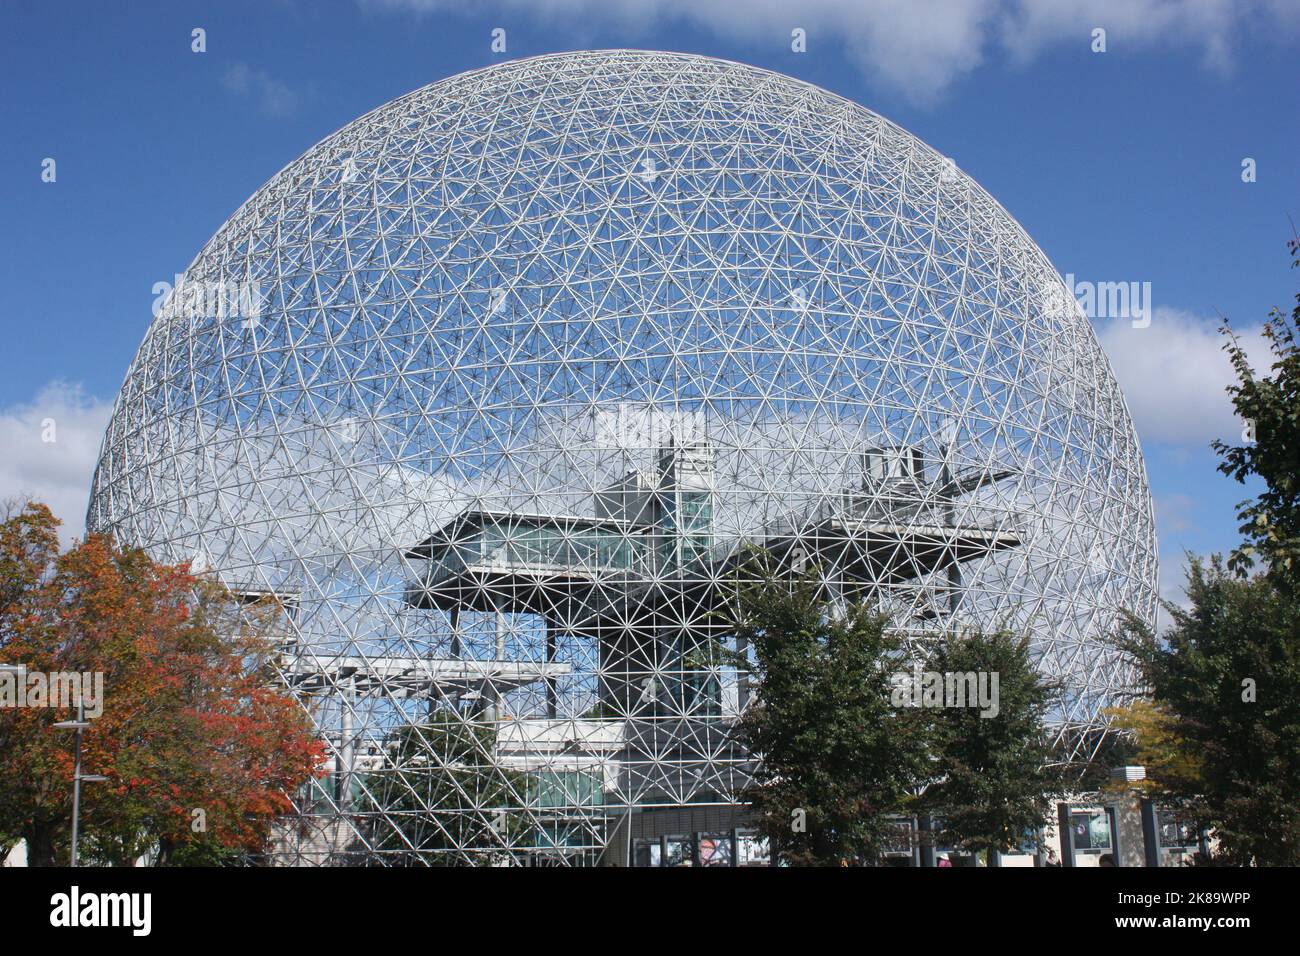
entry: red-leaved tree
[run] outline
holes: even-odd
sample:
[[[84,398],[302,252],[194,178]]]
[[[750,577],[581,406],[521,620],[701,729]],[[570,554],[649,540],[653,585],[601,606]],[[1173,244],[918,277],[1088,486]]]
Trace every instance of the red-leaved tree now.
[[[159,862],[216,863],[240,852],[264,849],[274,819],[291,808],[289,795],[319,772],[324,752],[299,704],[271,682],[267,663],[274,644],[276,608],[245,608],[219,585],[191,574],[187,566],[157,565],[143,551],[116,547],[108,538],[93,535],[59,555],[56,520],[45,505],[30,503],[13,509],[0,524],[0,662],[25,665],[29,673],[103,673],[103,709],[83,735],[83,772],[106,775],[107,781],[83,785],[81,851],[87,861],[123,866],[152,851]],[[24,838],[32,866],[66,862],[70,829],[74,734],[51,726],[72,716],[68,709],[27,706],[0,710],[0,845]]]

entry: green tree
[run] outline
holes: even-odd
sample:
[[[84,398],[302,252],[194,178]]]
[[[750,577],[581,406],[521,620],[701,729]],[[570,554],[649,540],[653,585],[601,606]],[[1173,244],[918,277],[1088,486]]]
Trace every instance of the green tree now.
[[[739,641],[753,650],[749,668],[758,696],[738,725],[738,737],[750,752],[761,757],[748,798],[777,858],[791,865],[874,865],[892,835],[889,815],[907,811],[913,790],[927,773],[927,726],[920,709],[894,707],[891,701],[892,677],[900,668],[904,644],[880,616],[859,605],[834,612],[812,576],[784,581],[761,573],[740,581],[739,602],[732,628]]]
[[[1063,790],[1061,770],[1054,761],[1053,740],[1044,723],[1056,689],[1045,681],[1033,662],[1029,640],[1006,632],[976,632],[940,638],[928,659],[926,670],[943,677],[954,689],[963,688],[966,705],[930,709],[934,724],[934,781],[925,790],[919,807],[942,818],[942,832],[948,844],[967,852],[1014,850],[1041,827],[1055,799]],[[986,705],[971,697],[972,686],[962,684],[964,675],[985,676]]]
[[[377,776],[366,789],[370,812],[383,813],[393,825],[383,827],[374,850],[382,863],[393,865],[491,865],[507,859],[522,837],[521,809],[528,797],[527,775],[492,764],[495,728],[448,711],[423,724],[413,724],[398,730],[393,742],[393,771]]]
[[[1159,638],[1143,623],[1130,619],[1118,644],[1135,658],[1157,706],[1165,716],[1158,732],[1182,741],[1194,757],[1192,770],[1161,768],[1162,787],[1191,807],[1199,825],[1214,829],[1223,861],[1235,865],[1300,865],[1300,661],[1300,608],[1291,589],[1279,586],[1279,577],[1269,574],[1239,579],[1216,557],[1207,564],[1191,560],[1186,590],[1190,609],[1166,605],[1174,624]]]
[[[1222,458],[1219,470],[1243,483],[1251,475],[1263,480],[1266,488],[1256,497],[1240,503],[1237,512],[1244,543],[1230,555],[1229,567],[1243,574],[1261,558],[1282,585],[1297,591],[1300,587],[1300,341],[1300,292],[1289,316],[1280,309],[1273,309],[1262,330],[1272,355],[1271,374],[1257,375],[1240,343],[1226,322],[1222,330],[1229,339],[1226,348],[1239,381],[1227,389],[1238,416],[1247,424],[1246,440],[1239,446],[1216,441],[1212,445]],[[1293,268],[1300,264],[1300,238],[1289,242]]]

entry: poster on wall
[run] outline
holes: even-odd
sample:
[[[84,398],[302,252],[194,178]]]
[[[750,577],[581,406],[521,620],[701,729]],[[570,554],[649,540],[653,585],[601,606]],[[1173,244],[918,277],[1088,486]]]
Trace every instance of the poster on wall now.
[[[1104,809],[1096,808],[1089,808],[1072,812],[1070,817],[1073,846],[1076,851],[1102,851],[1111,849],[1110,817]]]

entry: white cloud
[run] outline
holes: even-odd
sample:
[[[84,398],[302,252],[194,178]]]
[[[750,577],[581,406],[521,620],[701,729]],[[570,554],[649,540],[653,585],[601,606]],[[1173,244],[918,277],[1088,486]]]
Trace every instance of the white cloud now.
[[[0,500],[35,498],[47,504],[64,523],[59,532],[65,544],[83,533],[90,485],[100,446],[111,411],[111,403],[86,396],[80,386],[55,380],[43,387],[31,401],[0,409],[0,447],[6,451],[0,461]]]
[[[1093,28],[1106,29],[1107,52],[1158,44],[1190,45],[1200,47],[1206,64],[1219,70],[1231,66],[1231,43],[1245,16],[1268,5],[1237,0],[1058,0],[1020,0],[1008,13],[1002,24],[1002,42],[1013,58],[1022,61],[1032,59],[1048,46],[1073,41],[1083,46],[1083,38],[1090,39]]]
[[[1200,47],[1205,63],[1221,70],[1231,66],[1233,42],[1248,28],[1270,33],[1300,29],[1300,5],[1288,0],[805,0],[797,5],[784,0],[499,0],[479,6],[507,15],[530,15],[535,23],[560,24],[579,36],[597,24],[627,32],[629,47],[636,36],[656,26],[680,22],[726,38],[787,49],[792,28],[801,27],[808,33],[808,56],[829,48],[844,50],[864,74],[918,102],[932,101],[956,80],[990,60],[1024,64],[1051,48],[1069,45],[1088,51],[1093,27],[1105,27],[1110,53],[1159,45]],[[418,13],[456,13],[463,9],[463,0],[359,0],[364,7]]]
[[[295,111],[300,99],[299,95],[284,83],[274,79],[263,70],[254,68],[242,62],[236,62],[228,69],[222,80],[223,86],[229,91],[242,96],[256,99],[261,110],[267,115],[279,117],[288,115]]]
[[[1149,327],[1133,328],[1131,322],[1119,320],[1098,322],[1098,335],[1114,369],[1142,441],[1205,446],[1216,438],[1239,443],[1243,424],[1237,419],[1225,389],[1236,380],[1224,348],[1225,339],[1217,330],[1217,321],[1200,319],[1177,309],[1156,308]],[[1237,332],[1256,367],[1266,364],[1267,349],[1258,326]]]

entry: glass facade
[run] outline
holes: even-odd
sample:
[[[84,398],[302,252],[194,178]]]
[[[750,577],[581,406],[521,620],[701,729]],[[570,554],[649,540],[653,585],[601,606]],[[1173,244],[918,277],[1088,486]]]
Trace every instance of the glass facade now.
[[[708,492],[680,490],[663,495],[666,500],[662,520],[662,546],[665,565],[670,568],[683,568],[705,561],[712,545],[712,509],[711,496]]]
[[[486,565],[544,569],[573,569],[642,572],[648,568],[650,547],[648,535],[611,523],[601,524],[527,515],[482,516],[467,522],[449,540],[431,547],[430,581],[437,581],[460,573],[469,567]]]
[[[728,831],[669,835],[657,838],[635,840],[633,848],[633,865],[638,867],[743,866],[771,866],[771,856],[768,840],[752,830],[741,829]]]

